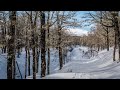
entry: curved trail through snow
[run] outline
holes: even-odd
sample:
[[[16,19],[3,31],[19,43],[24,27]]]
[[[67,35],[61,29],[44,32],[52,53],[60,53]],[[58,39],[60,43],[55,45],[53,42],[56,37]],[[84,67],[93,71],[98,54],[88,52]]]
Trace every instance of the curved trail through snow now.
[[[86,57],[80,57],[82,56],[81,51],[78,50],[78,48],[75,48],[73,52],[74,53],[72,57],[73,60],[65,65],[63,66],[62,70],[58,70],[55,74],[53,74],[46,76],[46,78],[51,79],[51,78],[66,79],[72,78],[75,79],[102,79],[109,78],[111,79],[120,78],[120,63],[117,63],[112,61],[113,55],[113,49],[110,49],[110,51],[107,51],[105,50],[98,53],[98,56],[90,58],[91,59],[86,59]]]

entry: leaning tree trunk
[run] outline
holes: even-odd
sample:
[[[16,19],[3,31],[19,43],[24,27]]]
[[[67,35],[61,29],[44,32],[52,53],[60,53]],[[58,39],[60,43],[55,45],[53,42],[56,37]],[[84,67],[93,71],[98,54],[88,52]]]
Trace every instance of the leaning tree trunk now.
[[[42,41],[41,46],[41,78],[45,76],[46,74],[46,66],[45,53],[46,55],[45,48],[45,33],[46,35],[45,31],[46,33],[45,26],[45,13],[43,12],[41,12],[41,28],[42,26],[41,33],[41,43]]]
[[[8,44],[7,51],[8,49],[7,53],[8,51],[7,62],[7,79],[14,79],[15,77],[15,31],[16,27],[15,29],[16,25],[16,11],[10,11],[10,17],[9,15],[10,21],[10,30],[8,32],[9,37],[8,40]]]

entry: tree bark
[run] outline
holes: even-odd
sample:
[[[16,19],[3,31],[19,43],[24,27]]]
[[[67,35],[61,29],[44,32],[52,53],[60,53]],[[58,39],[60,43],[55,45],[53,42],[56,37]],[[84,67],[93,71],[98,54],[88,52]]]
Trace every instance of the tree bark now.
[[[20,58],[20,52],[21,54],[20,49],[20,44],[19,46],[20,42],[18,40],[18,44],[17,48],[18,46],[17,51],[17,58]]]
[[[47,69],[47,73],[49,76],[50,72],[50,49],[48,47],[48,58]]]
[[[47,74],[50,74],[50,40],[49,35],[50,37],[49,33],[50,35],[49,31],[50,27],[50,20],[49,22],[50,16],[50,11],[48,11],[47,26],[47,33],[48,31],[47,35],[48,43],[47,53],[48,57],[47,66]]]
[[[60,68],[59,69],[61,70],[63,66],[63,64],[62,54],[61,41],[61,30],[59,26],[58,27],[58,37],[59,35],[58,44],[59,54],[59,58]]]
[[[32,34],[32,48],[33,60],[33,79],[36,79],[36,55],[35,42],[35,37],[34,33],[35,35],[34,28],[32,26],[32,31],[33,29]]]
[[[26,45],[25,52],[26,50],[26,55],[25,66],[25,78],[26,80],[27,72],[27,64],[28,54],[27,47]]]
[[[33,52],[33,79],[36,79],[36,54],[35,53],[36,51],[34,46],[32,50]],[[35,45],[34,42],[33,45]]]
[[[10,12],[10,16],[9,16],[11,24],[10,22],[10,29],[8,33],[9,37],[8,42],[8,48],[7,46],[8,50],[7,63],[7,79],[14,79],[15,77],[15,31],[16,27],[15,29],[16,25],[16,11],[10,11],[9,14]]]
[[[107,34],[107,51],[109,51],[109,35],[108,26],[107,28],[107,32],[106,30]]]
[[[115,56],[117,44],[117,40],[116,42],[117,38],[116,31],[115,32],[115,37],[114,46],[113,57],[113,61],[115,61]]]
[[[119,55],[119,62],[120,60],[120,35],[119,26],[117,25],[119,25],[118,21],[119,13],[117,10],[116,12],[115,15],[116,13],[115,18],[115,28],[117,32],[118,43]]]
[[[118,11],[113,11],[115,12],[112,12],[113,17],[114,29],[116,33],[116,38],[117,36],[116,40],[117,39],[118,48],[119,52],[119,62],[120,60],[120,36],[119,25],[118,21],[119,13]]]
[[[38,73],[39,65],[39,57],[40,51],[37,47],[37,51],[36,64],[36,73]]]
[[[31,10],[30,16],[30,20],[32,32],[31,31],[32,35],[31,33],[32,40],[31,38],[32,45],[32,49],[33,59],[33,66],[32,64],[33,72],[33,79],[36,79],[36,39],[35,41],[36,37],[35,35],[36,27],[36,23],[37,15],[37,11],[33,22],[33,14]]]
[[[97,46],[99,52],[100,47],[99,43]]]
[[[63,48],[59,47],[59,57],[60,69],[61,70],[63,66],[62,53],[62,49]]]
[[[46,32],[45,27],[45,13],[43,12],[41,12],[41,27],[42,25],[41,34],[41,43],[42,41],[41,46],[41,78],[45,76],[46,74],[46,65],[45,54],[46,54],[45,51],[46,53],[45,48],[45,36]]]
[[[47,74],[50,74],[50,50],[49,45],[50,47],[49,42],[50,42],[49,39],[49,24],[47,29],[48,33],[48,51],[47,49],[48,53],[48,57],[47,68]]]
[[[30,50],[28,46],[28,76],[30,76]]]

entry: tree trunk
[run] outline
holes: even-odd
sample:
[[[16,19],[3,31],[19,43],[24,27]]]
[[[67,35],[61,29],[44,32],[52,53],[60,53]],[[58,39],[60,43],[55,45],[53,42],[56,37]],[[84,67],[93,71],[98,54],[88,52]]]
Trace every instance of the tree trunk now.
[[[38,73],[39,65],[39,57],[40,51],[37,47],[37,51],[36,64],[36,73]]]
[[[32,27],[32,31],[33,29],[32,34],[32,48],[33,60],[33,79],[36,79],[36,54],[35,41],[35,33],[33,25]]]
[[[4,52],[4,46],[1,47],[2,53],[3,55]]]
[[[34,46],[32,50],[33,52],[33,79],[36,79],[36,52],[35,54],[36,51]],[[34,43],[33,45],[35,45]]]
[[[119,26],[117,25],[119,25],[118,21],[119,13],[117,10],[115,13],[115,29],[117,32],[117,37],[118,43],[117,41],[118,45],[119,55],[119,62],[120,60],[120,35]]]
[[[50,50],[49,45],[50,47],[49,42],[50,42],[49,39],[49,24],[47,29],[48,33],[48,51],[47,49],[48,53],[48,57],[47,68],[47,74],[50,74]]]
[[[47,70],[47,74],[50,74],[50,49],[48,47],[48,57]]]
[[[14,57],[13,62],[13,79],[15,79],[16,71],[15,62],[16,64],[15,58],[15,54],[14,56],[13,59]]]
[[[66,60],[67,56],[67,51],[66,46],[63,50],[63,54],[62,52],[63,56],[63,64],[65,65]]]
[[[61,28],[60,22],[59,13],[57,16],[57,20],[58,32],[58,38],[59,36],[58,40],[58,44],[59,56],[59,62],[60,66],[59,69],[61,70],[63,66],[62,54],[61,41],[61,32],[62,26]]]
[[[63,66],[62,53],[62,49],[63,48],[59,47],[59,57],[60,69],[61,70]]]
[[[114,46],[113,58],[113,61],[115,61],[115,56],[117,43],[116,44],[116,39],[117,37],[115,33],[115,37]]]
[[[3,19],[4,23],[3,27],[4,29],[4,50],[3,50],[5,54],[7,49],[5,48],[7,48],[6,45],[6,39],[5,41],[6,33],[6,25],[7,27],[6,22],[6,17],[4,15]]]
[[[21,54],[20,49],[20,44],[19,46],[20,42],[18,40],[18,44],[17,48],[18,46],[17,51],[17,58],[20,58],[20,52]]]
[[[115,12],[112,12],[113,17],[114,29],[116,33],[116,38],[117,36],[116,40],[117,40],[116,44],[118,45],[119,55],[119,62],[120,60],[120,35],[119,26],[117,25],[119,25],[118,21],[119,13],[118,11],[113,11]],[[114,60],[114,59],[113,58],[113,60]]]
[[[30,76],[30,50],[28,46],[28,76]]]
[[[6,44],[4,47],[4,53],[6,53]]]
[[[109,51],[109,35],[108,26],[107,28],[107,32],[106,30],[107,34],[107,51]]]
[[[62,54],[61,41],[61,30],[58,26],[58,34],[59,38],[58,43],[59,54],[59,58],[60,68],[59,69],[61,70],[63,66],[63,64]]]
[[[100,48],[100,47],[99,43],[98,46],[98,52]]]
[[[11,21],[10,25],[10,29],[8,33],[8,34],[10,38],[8,40],[8,48],[7,46],[8,50],[7,63],[7,79],[14,79],[15,77],[15,31],[16,27],[15,29],[16,23],[16,11],[10,11],[10,23]]]
[[[26,57],[25,64],[25,78],[26,80],[27,72],[27,59],[28,55],[27,50],[27,46],[25,49],[26,53]]]
[[[41,43],[42,41],[41,46],[41,78],[45,76],[46,74],[46,66],[45,53],[46,55],[45,50],[45,31],[46,33],[45,26],[45,13],[43,12],[41,12],[41,27],[42,25],[41,34]]]
[[[7,50],[6,44],[6,41],[5,40],[4,52],[5,54]],[[6,23],[4,27],[5,31],[5,37],[6,35]]]
[[[31,37],[32,48],[33,62],[32,69],[33,67],[33,79],[36,79],[36,44],[35,39],[36,39],[35,35],[36,27],[36,18],[35,16],[35,21],[33,21],[33,15],[32,17],[33,14],[31,10],[30,16],[31,30],[32,30],[31,35],[32,39]]]
[[[50,17],[50,11],[48,11],[47,26],[47,29],[48,33],[47,34],[48,44],[47,53],[48,57],[47,64],[47,74],[50,74],[50,40],[49,35],[50,37],[49,33],[50,35],[49,31],[50,27],[50,21],[49,23]]]

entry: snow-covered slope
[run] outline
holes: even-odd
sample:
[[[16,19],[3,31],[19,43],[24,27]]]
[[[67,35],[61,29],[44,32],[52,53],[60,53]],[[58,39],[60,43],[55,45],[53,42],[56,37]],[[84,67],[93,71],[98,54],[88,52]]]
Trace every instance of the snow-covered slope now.
[[[7,71],[7,66],[6,68],[7,64],[6,57],[5,56],[7,55],[2,54],[4,55],[0,55],[0,79],[6,79],[7,77],[7,73],[6,75]]]
[[[4,54],[0,53],[0,79],[6,79],[7,77],[7,54]],[[55,49],[50,49],[51,53],[50,52],[51,57],[50,60],[51,58],[50,65],[50,73],[54,73],[54,69],[58,67],[59,65],[58,55],[58,51]],[[17,59],[17,54],[16,56],[16,60],[18,64],[20,71],[22,75],[22,79],[26,78],[24,77],[25,75],[25,55],[26,57],[25,53],[25,49],[23,49],[21,54],[19,59],[18,57]],[[31,60],[30,65],[31,68],[30,69],[31,72],[30,72],[32,76],[32,64],[33,60],[32,57],[33,59],[32,55],[32,51],[30,51],[30,57],[31,55],[30,60]],[[16,79],[21,79],[20,74],[18,70],[17,64],[16,66]],[[41,68],[41,60],[39,57],[39,69],[38,74],[42,73],[40,72]],[[47,52],[46,54],[46,62],[47,60]]]
[[[93,57],[89,59],[80,58],[82,57],[77,55],[75,56],[76,60],[73,60],[65,65],[64,66],[62,70],[59,70],[54,74],[49,75],[44,78],[47,79],[120,79],[120,63],[114,62],[112,60],[113,53],[113,49],[111,47],[110,51],[107,51],[105,50],[98,53],[98,56]],[[78,49],[76,49],[76,51],[77,53],[73,53],[75,54],[79,54],[78,53]]]
[[[59,66],[58,51],[55,49],[51,49],[51,53],[50,70],[50,75],[48,75],[42,79],[45,79],[79,79],[102,79],[106,78],[115,79],[120,79],[120,63],[114,62],[112,61],[113,53],[113,48],[110,48],[110,51],[104,50],[99,52],[97,56],[89,58],[88,55],[84,55],[85,51],[86,53],[88,49],[89,48],[85,47],[76,46],[72,51],[67,53],[67,59],[70,60],[70,61],[65,64],[62,69],[63,70],[59,70]],[[0,79],[6,79],[7,71],[7,63],[6,54],[0,54]],[[25,51],[23,48],[23,52],[21,54],[20,58],[16,58],[17,61],[21,72],[22,74],[23,79],[24,79],[25,71]],[[40,79],[41,61],[39,58],[39,72],[37,74],[37,79]],[[31,53],[31,76],[28,76],[27,79],[32,79],[32,51]],[[16,67],[16,71],[17,73],[16,78],[20,79],[19,75],[20,76],[18,71]],[[47,61],[47,57],[46,55],[46,59]],[[116,56],[118,57],[117,53]],[[84,50],[84,54],[83,52]]]

